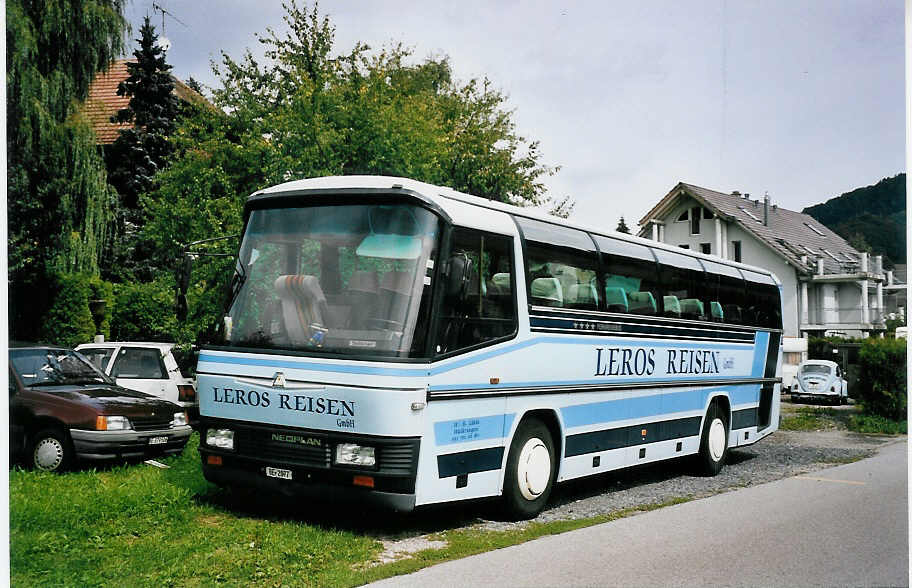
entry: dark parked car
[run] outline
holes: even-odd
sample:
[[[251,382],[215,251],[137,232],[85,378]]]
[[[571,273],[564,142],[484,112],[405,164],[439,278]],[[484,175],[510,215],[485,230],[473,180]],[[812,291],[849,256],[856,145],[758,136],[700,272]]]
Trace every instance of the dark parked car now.
[[[76,460],[105,460],[178,454],[183,450],[191,432],[185,411],[179,406],[154,396],[117,386],[112,379],[99,370],[86,358],[73,350],[55,347],[25,347],[9,349],[10,371],[9,378],[10,442],[11,460],[22,458],[29,466],[48,471],[63,470],[73,465]]]

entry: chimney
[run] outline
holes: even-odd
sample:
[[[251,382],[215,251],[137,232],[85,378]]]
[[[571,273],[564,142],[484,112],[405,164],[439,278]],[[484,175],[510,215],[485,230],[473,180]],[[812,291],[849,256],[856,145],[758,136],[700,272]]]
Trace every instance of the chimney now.
[[[817,261],[817,274],[820,275],[824,275],[824,262],[823,258],[818,258]]]
[[[868,268],[869,254],[866,252],[861,252],[861,260],[860,269],[862,273],[868,273]]]
[[[894,279],[892,270],[888,270],[886,273],[887,283],[888,286],[893,286],[893,281]]]
[[[741,195],[740,191],[736,190],[734,191],[732,191],[731,194],[733,196],[740,197]]]
[[[768,226],[769,222],[769,199],[768,192],[765,192],[764,199],[764,209],[763,222],[764,226]]]
[[[748,199],[749,201],[750,195],[749,193],[744,193],[743,195],[744,199]]]

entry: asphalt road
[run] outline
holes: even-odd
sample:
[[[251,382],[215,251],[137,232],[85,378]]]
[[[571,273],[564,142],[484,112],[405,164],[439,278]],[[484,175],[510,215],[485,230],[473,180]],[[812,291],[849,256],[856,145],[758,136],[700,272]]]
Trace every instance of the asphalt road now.
[[[883,447],[874,458],[723,494],[431,567],[407,576],[395,577],[373,584],[377,586],[573,586],[799,586],[909,586],[909,565],[907,445],[904,441]]]

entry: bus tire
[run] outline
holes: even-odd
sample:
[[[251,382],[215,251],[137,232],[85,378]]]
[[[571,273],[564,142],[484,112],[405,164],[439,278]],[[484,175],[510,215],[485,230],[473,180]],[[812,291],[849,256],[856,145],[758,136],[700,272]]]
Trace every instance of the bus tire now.
[[[703,426],[699,452],[697,458],[698,471],[705,476],[715,476],[721,471],[728,453],[728,440],[729,426],[727,416],[717,402],[713,402],[708,409]]]
[[[554,445],[550,430],[538,419],[531,418],[522,422],[517,430],[511,445],[507,461],[503,497],[508,517],[513,520],[524,520],[534,518],[542,511],[547,502],[554,483],[556,464]]]
[[[41,430],[32,436],[28,452],[29,466],[35,469],[43,471],[60,472],[66,471],[71,467],[74,460],[74,451],[68,435],[60,429],[51,428]]]

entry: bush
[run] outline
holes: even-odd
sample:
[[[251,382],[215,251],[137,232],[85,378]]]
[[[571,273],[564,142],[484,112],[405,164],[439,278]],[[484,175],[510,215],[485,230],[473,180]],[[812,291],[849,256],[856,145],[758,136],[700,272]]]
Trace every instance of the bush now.
[[[81,274],[59,274],[51,278],[48,288],[51,293],[49,307],[41,323],[39,335],[43,342],[69,347],[91,341],[95,333],[95,326],[88,304],[92,291],[90,284],[91,277]]]
[[[902,339],[885,339],[873,338],[865,340],[859,352],[859,375],[856,390],[857,396],[867,414],[881,416],[898,422],[905,418],[907,401],[906,356],[906,341]]]
[[[859,340],[848,339],[839,337],[809,337],[808,342],[808,359],[829,360],[834,360],[834,355],[833,351],[841,344],[852,342]]]
[[[173,308],[173,283],[163,279],[159,279],[148,283],[134,283],[116,284],[115,289],[115,310],[113,314],[111,327],[112,341],[175,341],[178,337],[178,325]]]

